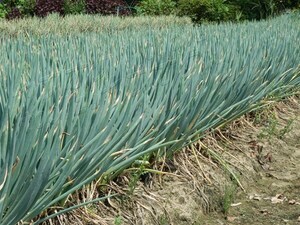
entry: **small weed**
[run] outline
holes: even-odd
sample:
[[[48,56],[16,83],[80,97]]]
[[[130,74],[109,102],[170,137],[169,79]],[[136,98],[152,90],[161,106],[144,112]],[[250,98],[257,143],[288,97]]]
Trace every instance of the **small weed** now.
[[[170,224],[169,221],[168,217],[166,215],[162,215],[158,217],[158,221],[159,225],[169,225]]]
[[[286,125],[282,128],[280,128],[280,125],[274,113],[269,117],[268,122],[268,126],[263,129],[262,130],[258,136],[258,138],[262,139],[263,138],[271,139],[271,137],[276,137],[280,139],[283,139],[286,134],[290,131],[293,123],[295,119],[289,119]]]
[[[96,206],[94,204],[90,204],[86,206],[86,209],[89,214],[97,214],[98,212]]]
[[[262,130],[258,136],[260,139],[265,138],[270,139],[272,136],[276,136],[277,132],[278,134],[277,128],[278,130],[278,122],[274,113],[272,113],[269,117],[267,121],[267,126],[264,128]]]
[[[267,107],[260,108],[256,110],[249,113],[250,117],[254,118],[253,119],[253,123],[257,125],[265,124],[268,120],[269,116],[269,112],[273,110],[272,109],[271,106],[265,106]]]
[[[140,178],[144,173],[145,175],[145,170],[147,165],[149,164],[148,160],[149,156],[146,156],[142,159],[144,160],[139,160],[135,161],[134,165],[136,168],[136,170],[130,174],[130,180],[128,186],[129,189],[128,194],[131,195],[132,195],[137,185],[137,183],[140,179]]]
[[[296,119],[289,119],[287,123],[279,132],[279,138],[282,139],[286,134],[292,130],[292,125],[295,120]]]
[[[234,198],[236,191],[236,184],[232,184],[234,183],[227,185],[226,185],[224,190],[224,194],[222,198],[221,199],[222,212],[226,215],[227,215],[230,207],[234,200]]]
[[[114,225],[122,225],[123,224],[123,220],[121,216],[116,216],[118,217],[115,217],[114,221]]]
[[[203,225],[204,224],[203,219],[200,215],[199,217],[197,217],[196,221],[193,222],[192,225]]]

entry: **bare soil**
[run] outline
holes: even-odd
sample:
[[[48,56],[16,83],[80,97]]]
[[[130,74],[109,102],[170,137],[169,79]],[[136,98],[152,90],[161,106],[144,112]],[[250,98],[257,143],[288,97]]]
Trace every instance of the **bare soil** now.
[[[260,126],[255,133],[251,135],[256,146],[248,149],[248,153],[255,155],[256,161],[252,162],[254,171],[250,177],[242,176],[243,184],[245,184],[245,192],[241,191],[237,191],[232,202],[232,206],[228,210],[226,217],[217,213],[208,214],[202,217],[202,222],[200,224],[285,224],[300,224],[300,111],[296,110],[291,114],[278,113],[277,126],[272,128],[277,130],[272,132],[269,127],[264,127]],[[287,132],[282,136],[278,135],[278,131]],[[262,139],[261,136],[262,133],[266,134]],[[289,123],[291,128],[287,127]]]

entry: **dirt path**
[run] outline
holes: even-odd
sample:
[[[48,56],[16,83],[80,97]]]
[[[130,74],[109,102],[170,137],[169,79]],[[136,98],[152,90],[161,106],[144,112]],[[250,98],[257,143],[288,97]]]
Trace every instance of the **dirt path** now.
[[[257,160],[258,164],[256,170],[256,175],[248,180],[244,178],[244,183],[247,185],[246,192],[238,191],[235,196],[232,202],[233,206],[229,208],[226,219],[218,213],[209,214],[203,217],[203,224],[282,224],[300,224],[300,111],[294,111],[288,115],[281,114],[282,118],[278,120],[281,122],[277,127],[270,128],[271,124],[267,127],[260,127],[256,136],[264,136],[257,142],[255,147],[260,149],[259,155],[257,155]],[[280,130],[284,133],[283,137],[279,137]],[[261,135],[263,133],[266,135]]]

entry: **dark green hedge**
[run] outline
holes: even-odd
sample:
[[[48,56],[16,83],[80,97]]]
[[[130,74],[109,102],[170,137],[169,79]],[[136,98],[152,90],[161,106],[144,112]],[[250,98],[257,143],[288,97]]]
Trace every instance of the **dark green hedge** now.
[[[300,6],[300,0],[141,0],[137,5],[137,12],[141,14],[160,15],[162,14],[167,15],[171,13],[181,16],[190,16],[194,22],[200,23],[206,21],[235,21],[249,19],[247,20],[259,19],[263,19],[280,14],[288,9],[296,8]]]
[[[143,15],[167,15],[172,14],[182,16],[190,16],[194,22],[200,23],[207,21],[234,21],[243,20],[262,19],[279,14],[289,9],[300,7],[300,0],[0,0],[0,17],[4,17],[11,19],[27,16],[45,16],[51,13],[59,13],[60,15],[71,14],[86,13],[93,14],[97,13],[105,15],[111,14],[126,15],[132,14]]]
[[[54,13],[58,13],[61,15],[71,14],[86,13],[93,14],[97,13],[105,15],[110,14],[128,15],[130,12],[129,4],[131,1],[126,2],[125,0],[4,0],[0,1],[0,17],[5,17],[8,19],[13,19],[28,16],[36,16],[43,17],[49,14]]]

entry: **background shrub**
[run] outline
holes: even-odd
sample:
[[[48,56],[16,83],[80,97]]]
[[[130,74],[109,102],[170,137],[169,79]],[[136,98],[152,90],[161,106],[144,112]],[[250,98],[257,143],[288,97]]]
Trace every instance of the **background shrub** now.
[[[227,4],[222,0],[179,0],[178,5],[178,14],[182,16],[189,16],[194,22],[213,21],[221,21],[234,20],[236,17],[236,15],[239,11],[239,7],[233,5]]]
[[[112,14],[127,15],[135,13],[137,15],[149,15],[153,16],[162,15],[170,15],[189,16],[194,22],[199,23],[207,21],[234,21],[247,19],[252,20],[264,19],[273,16],[277,15],[289,9],[300,7],[300,0],[0,0],[0,18],[5,18],[12,19],[27,16],[37,16],[44,17],[51,13],[57,13],[61,15],[72,14],[84,14],[82,13],[108,15]]]
[[[174,14],[176,10],[176,2],[172,0],[143,0],[139,2],[135,8],[138,15],[152,15],[150,16],[159,15],[167,15]]]
[[[0,1],[0,17],[6,17],[10,19],[25,16],[35,16],[44,17],[52,13],[57,13],[61,15],[86,13],[107,15],[110,14],[117,14],[118,11],[120,15],[128,15],[130,12],[130,6],[134,5],[137,0],[126,0],[128,1],[120,0],[4,0]]]
[[[6,8],[4,4],[0,3],[0,18],[5,18],[7,14],[7,12]]]
[[[128,4],[127,5],[131,7],[134,6],[139,2],[141,1],[139,0],[126,0],[124,1]]]
[[[85,1],[83,0],[64,0],[64,7],[63,5],[64,13],[67,14],[82,14],[86,12],[85,7]]]
[[[6,18],[11,20],[12,19],[16,19],[24,17],[22,15],[22,14],[21,10],[17,7],[13,7],[15,8],[11,8],[9,12],[6,14]]]
[[[65,14],[64,13],[64,0],[37,0],[36,3],[34,10],[35,15],[42,17],[44,17],[52,13],[57,13],[61,15]]]
[[[22,15],[33,16],[34,14],[34,9],[36,4],[36,0],[19,0],[17,6],[21,11]]]
[[[9,19],[13,19],[22,17],[26,15],[34,15],[35,0],[2,0],[4,1],[0,1],[1,2],[0,7],[0,18],[4,18],[5,17]]]
[[[104,15],[115,14],[119,13],[119,15],[126,15],[130,14],[130,10],[126,2],[122,0],[86,0],[86,12],[90,14],[100,14]]]
[[[299,0],[286,0],[288,1],[280,0],[178,0],[178,15],[183,16],[187,16],[191,17],[194,22],[200,23],[204,21],[234,21],[242,19],[255,20],[263,19],[280,14],[281,13],[288,9],[291,9],[299,6]]]
[[[271,16],[274,16],[288,9],[296,8],[299,3],[299,0],[229,0],[227,4],[235,5],[239,7],[245,19],[263,19],[267,18]]]

